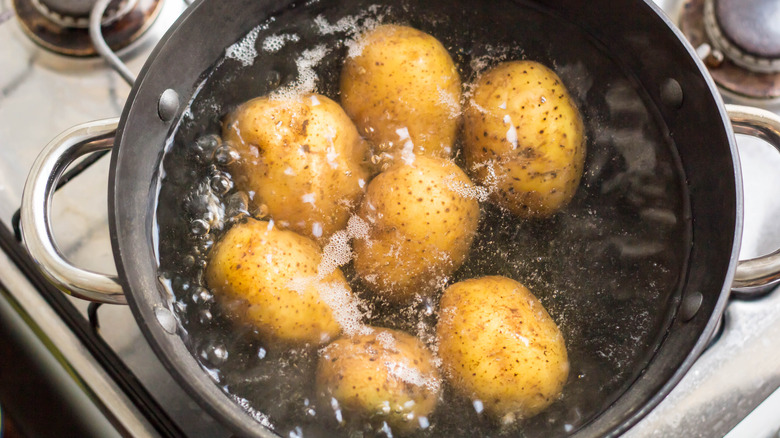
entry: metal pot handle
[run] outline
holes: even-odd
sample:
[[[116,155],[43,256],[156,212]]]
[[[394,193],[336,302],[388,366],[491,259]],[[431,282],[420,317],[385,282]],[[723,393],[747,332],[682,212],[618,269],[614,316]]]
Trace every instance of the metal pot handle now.
[[[735,105],[726,105],[727,110],[735,132],[759,138],[771,144],[780,152],[780,117],[773,113],[765,110],[750,107]],[[780,248],[771,254],[747,260],[740,260],[737,266],[732,289],[738,292],[747,293],[772,284],[780,280]]]
[[[54,242],[51,224],[51,203],[57,184],[66,168],[80,156],[112,147],[119,119],[115,118],[89,122],[72,127],[61,134],[47,145],[36,160],[25,183],[21,211],[21,231],[23,243],[45,277],[63,291],[79,298],[96,302],[116,304],[127,304],[121,284],[116,276],[97,273],[79,268],[73,265],[64,258]]]

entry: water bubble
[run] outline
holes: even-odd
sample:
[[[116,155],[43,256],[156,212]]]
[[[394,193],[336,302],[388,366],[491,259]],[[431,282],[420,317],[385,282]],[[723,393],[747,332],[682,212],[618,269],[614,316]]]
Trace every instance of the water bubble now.
[[[193,303],[213,304],[214,300],[213,294],[206,288],[201,286],[195,287],[192,296]]]
[[[210,230],[210,224],[206,221],[202,219],[194,219],[190,224],[190,232],[193,234],[198,236],[207,234]]]
[[[176,300],[173,305],[176,309],[179,313],[179,314],[183,314],[186,310],[187,308],[187,304],[182,301]]]
[[[230,195],[226,200],[226,215],[230,218],[235,220],[240,219],[249,215],[248,207],[249,203],[248,195],[244,192],[237,192]]]
[[[214,235],[210,234],[206,234],[199,236],[196,240],[194,249],[197,254],[203,255],[207,254],[212,247],[215,241]]]
[[[279,72],[275,70],[271,70],[267,73],[266,78],[266,82],[268,86],[268,87],[273,89],[278,87],[280,85],[281,81],[281,76]]]
[[[264,218],[268,216],[269,214],[269,207],[265,204],[261,204],[258,208],[256,214],[257,218]]]
[[[213,191],[218,195],[224,195],[230,191],[233,187],[233,182],[230,177],[226,174],[222,172],[219,172],[213,176],[210,181],[210,185]]]
[[[184,268],[190,268],[194,266],[196,261],[195,257],[191,254],[184,257],[183,257],[182,261]]]
[[[208,343],[204,346],[203,346],[199,354],[201,358],[209,364],[217,366],[223,364],[229,358],[229,354],[226,348],[220,343]]]
[[[262,347],[261,346],[258,350],[257,357],[262,360],[263,359],[266,357],[267,353],[267,351]]]
[[[202,309],[198,314],[199,320],[201,324],[205,324],[209,323],[213,319],[213,315],[211,314],[210,310],[206,309]]]
[[[198,138],[191,146],[193,151],[200,161],[205,161],[209,159],[222,142],[219,136],[212,134]]]
[[[173,289],[176,294],[179,295],[183,293],[187,293],[191,286],[189,282],[180,276],[175,276],[172,282]]]
[[[223,142],[214,152],[214,160],[220,165],[225,166],[230,164],[238,160],[240,156],[239,152],[228,142]]]
[[[473,406],[476,413],[479,414],[483,412],[484,408],[483,402],[480,400],[474,400],[472,403]]]

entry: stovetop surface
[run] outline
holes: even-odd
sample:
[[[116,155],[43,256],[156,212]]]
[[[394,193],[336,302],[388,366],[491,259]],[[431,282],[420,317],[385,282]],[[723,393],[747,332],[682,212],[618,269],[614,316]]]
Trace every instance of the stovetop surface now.
[[[728,306],[722,335],[701,357],[675,390],[649,415],[629,432],[627,436],[723,436],[775,437],[780,426],[780,292],[770,293],[756,300],[733,300]],[[19,207],[27,173],[40,150],[57,134],[77,123],[119,115],[130,88],[99,59],[81,60],[65,59],[47,52],[29,41],[15,21],[9,0],[0,0],[0,113],[0,220],[10,229],[13,215]],[[103,158],[57,193],[53,206],[55,236],[62,251],[75,265],[109,274],[114,271],[107,219],[108,156]],[[129,309],[122,306],[104,306],[99,309],[100,334],[187,435],[227,436],[227,432],[201,411],[169,376],[144,340]],[[742,247],[742,258],[765,254],[780,247],[780,195],[780,156],[767,144],[739,136],[738,145],[744,173],[745,225]],[[155,42],[187,4],[177,0],[167,0],[157,22],[144,38],[123,56],[134,73],[139,71]],[[657,1],[672,16],[680,6],[679,1]],[[75,299],[71,301],[83,315],[87,315],[87,304]]]

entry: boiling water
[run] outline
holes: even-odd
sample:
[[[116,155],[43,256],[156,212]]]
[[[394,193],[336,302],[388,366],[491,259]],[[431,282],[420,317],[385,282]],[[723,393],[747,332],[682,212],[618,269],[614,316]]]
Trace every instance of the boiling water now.
[[[263,207],[252,207],[251,194],[237,191],[225,165],[239,157],[218,138],[222,118],[244,100],[271,93],[286,95],[315,91],[338,101],[338,76],[344,58],[361,50],[354,40],[362,31],[382,23],[406,24],[438,37],[458,65],[464,85],[464,102],[478,73],[504,60],[529,59],[548,65],[559,74],[581,111],[586,125],[587,155],[582,183],[571,205],[549,220],[520,220],[482,201],[480,228],[467,261],[443,287],[463,279],[500,274],[523,282],[540,299],[563,332],[572,369],[561,399],[537,416],[506,428],[484,416],[472,401],[457,397],[446,385],[438,407],[419,436],[565,435],[577,430],[608,406],[636,378],[657,347],[677,306],[690,240],[689,225],[678,161],[660,120],[640,85],[581,30],[552,14],[513,3],[489,2],[476,8],[450,0],[443,9],[437,2],[380,4],[345,1],[322,4],[315,1],[266,20],[226,50],[225,57],[216,64],[185,113],[163,162],[165,171],[158,209],[161,273],[172,289],[182,335],[193,353],[218,385],[260,422],[283,436],[388,435],[392,433],[358,424],[337,428],[330,410],[316,404],[313,380],[317,349],[280,349],[264,342],[261,334],[226,315],[204,283],[203,270],[211,247],[232,224],[249,215],[264,217]],[[332,257],[329,262],[341,266],[359,298],[365,324],[397,328],[416,335],[434,350],[437,299],[419,300],[406,308],[369,301],[348,260]]]

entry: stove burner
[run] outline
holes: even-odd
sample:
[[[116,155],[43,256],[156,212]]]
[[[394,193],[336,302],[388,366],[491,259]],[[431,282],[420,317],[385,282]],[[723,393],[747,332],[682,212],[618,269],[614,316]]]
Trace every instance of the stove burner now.
[[[23,29],[37,44],[57,53],[71,56],[84,57],[97,55],[87,28],[89,19],[89,14],[96,0],[13,0],[13,4]],[[158,15],[162,5],[162,0],[112,0],[108,7],[102,21],[102,31],[104,38],[111,49],[116,51],[126,47],[144,33]]]
[[[30,0],[36,9],[52,21],[63,27],[70,27],[87,28],[89,23],[89,18],[90,12],[95,3],[95,0]],[[112,0],[108,6],[101,23],[105,27],[121,18],[134,8],[137,4],[139,0]]]
[[[778,19],[780,15],[780,2],[773,0],[686,0],[681,14],[679,26],[686,37],[696,49],[709,68],[710,74],[720,87],[739,96],[766,102],[773,102],[780,99],[780,27]]]
[[[780,73],[780,2],[763,0],[705,0],[704,21],[706,33],[717,48],[735,63],[747,69],[761,73]]]

